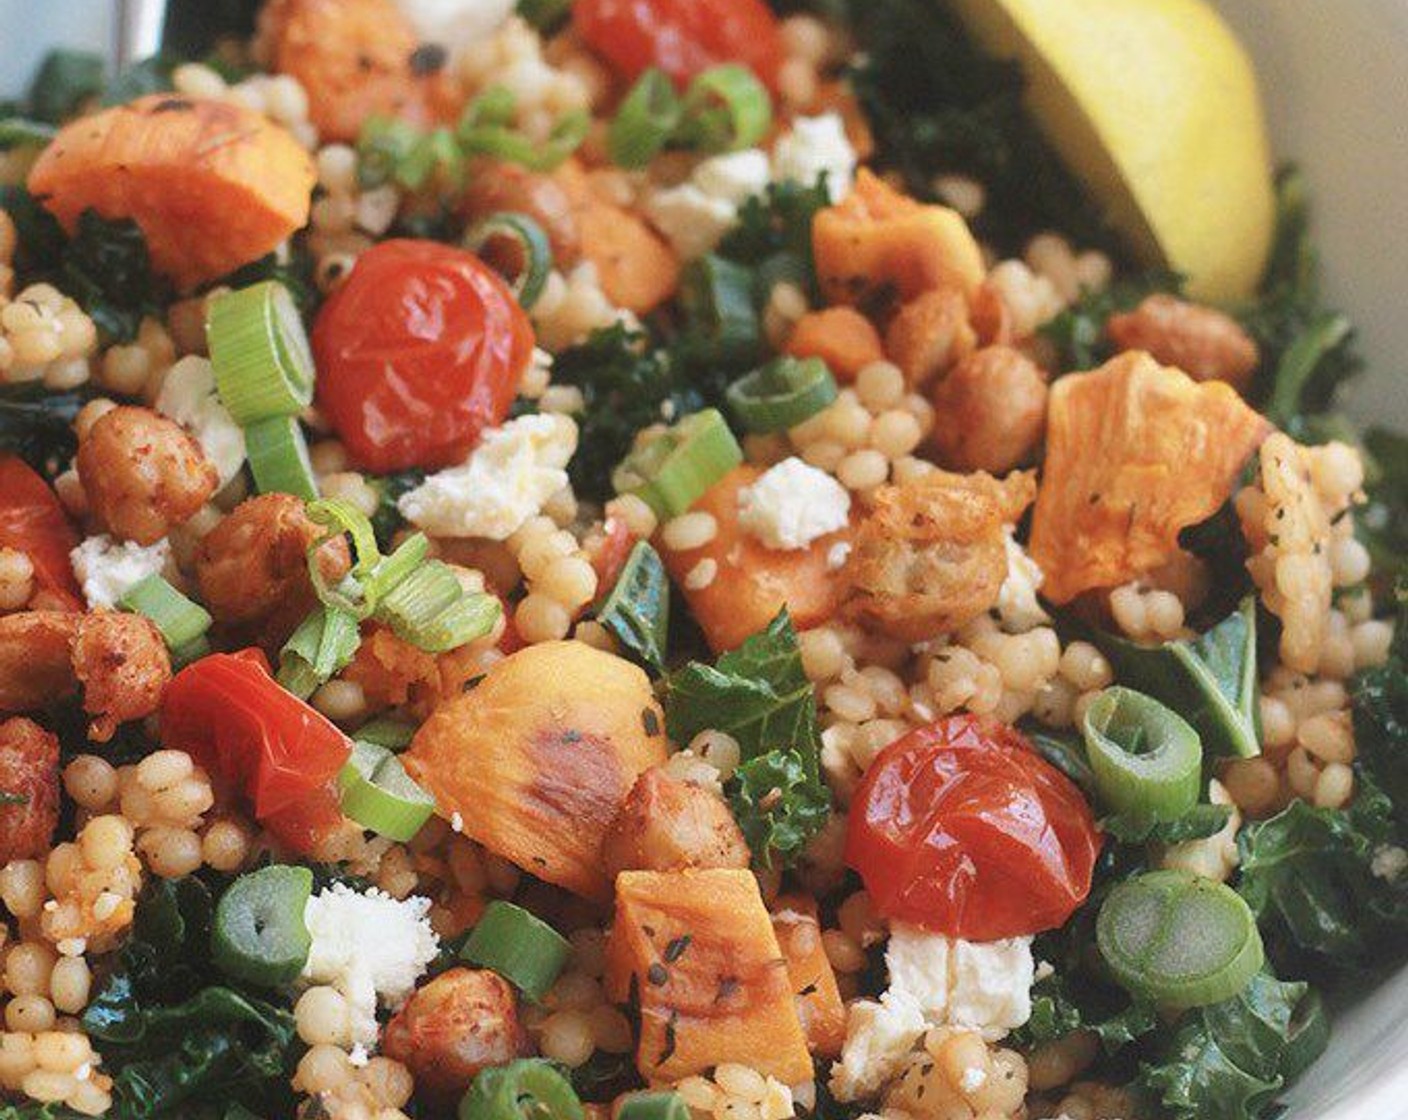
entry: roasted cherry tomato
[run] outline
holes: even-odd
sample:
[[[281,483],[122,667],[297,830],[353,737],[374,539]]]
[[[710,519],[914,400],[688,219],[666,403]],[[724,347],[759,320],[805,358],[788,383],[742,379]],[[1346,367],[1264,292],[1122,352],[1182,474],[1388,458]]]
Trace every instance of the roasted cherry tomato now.
[[[604,595],[613,588],[623,571],[637,540],[624,521],[616,517],[608,517],[604,524],[604,535],[589,558],[597,575],[599,594]]]
[[[311,338],[317,362],[317,403],[359,465],[376,472],[449,466],[461,462],[485,429],[503,422],[533,353],[534,337],[529,320],[502,279],[472,253],[433,242],[389,239],[364,252],[341,287],[324,303]]]
[[[166,690],[161,713],[161,732],[164,745],[189,752],[222,786],[240,790],[250,799],[257,818],[265,823],[282,813],[300,816],[336,777],[350,754],[351,743],[332,722],[274,682],[263,654],[254,649],[232,654],[213,654],[192,663],[175,676]]]
[[[713,66],[734,61],[748,66],[768,87],[775,88],[782,50],[778,21],[762,0],[574,0],[573,23],[585,42],[630,80],[651,66],[660,68],[682,88],[692,78]]]
[[[1088,895],[1101,837],[1088,804],[1075,784],[1039,757],[1020,734],[1006,725],[963,714],[942,720],[906,734],[879,754],[867,771],[849,810],[846,862],[858,871],[881,914],[949,935],[971,940],[991,940],[1034,933],[1061,925]]]
[[[33,567],[36,590],[50,593],[45,608],[83,610],[85,605],[70,562],[70,552],[78,543],[78,536],[57,498],[43,478],[18,457],[0,455],[0,547],[14,549],[27,555]]]

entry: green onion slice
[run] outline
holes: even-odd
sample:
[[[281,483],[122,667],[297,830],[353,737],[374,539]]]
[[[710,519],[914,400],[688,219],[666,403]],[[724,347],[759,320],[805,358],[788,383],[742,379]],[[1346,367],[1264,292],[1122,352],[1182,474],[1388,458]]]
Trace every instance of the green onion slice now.
[[[771,98],[765,86],[748,67],[737,63],[726,63],[702,72],[691,83],[684,97],[684,119],[680,127],[680,138],[690,146],[706,152],[722,152],[739,150],[753,146],[767,134],[772,122]]]
[[[304,912],[314,884],[311,870],[302,866],[271,865],[238,877],[222,896],[214,912],[211,945],[213,963],[229,977],[263,987],[278,987],[297,979],[308,957],[312,940],[304,922]]]
[[[622,101],[609,127],[607,142],[608,155],[613,163],[620,167],[632,169],[645,167],[669,142],[679,127],[684,115],[684,106],[670,78],[660,69],[652,67],[643,72]]]
[[[689,335],[708,341],[711,356],[731,364],[746,365],[759,354],[762,344],[762,328],[754,301],[755,274],[752,269],[714,254],[707,254],[688,264],[681,277],[679,300]]]
[[[797,358],[782,356],[747,374],[729,386],[725,396],[733,414],[749,432],[766,433],[789,429],[816,414],[833,402],[837,396],[836,382],[825,362],[817,357]]]
[[[1216,1004],[1241,992],[1265,963],[1263,946],[1254,916],[1244,899],[1226,885],[1176,870],[1162,870],[1128,879],[1116,885],[1100,908],[1096,929],[1098,949],[1116,980],[1132,993],[1176,1009]]]
[[[536,1002],[549,990],[564,967],[570,952],[569,942],[544,922],[523,908],[507,901],[493,901],[487,907],[461,950],[460,956],[470,962],[498,973]]]
[[[1081,727],[1100,798],[1110,810],[1148,821],[1177,820],[1197,803],[1201,782],[1202,751],[1200,737],[1186,721],[1161,703],[1141,693],[1119,686],[1107,688],[1087,708]]]
[[[663,1091],[644,1091],[630,1094],[621,1098],[615,1110],[615,1120],[689,1120],[691,1114],[678,1093]]]
[[[42,122],[15,116],[0,118],[0,151],[18,147],[42,147],[48,144],[58,132],[54,126]]]
[[[360,644],[359,621],[355,615],[341,608],[320,604],[302,622],[282,647],[276,679],[281,686],[304,700],[317,688],[350,662]]]
[[[417,729],[414,724],[393,717],[383,716],[372,719],[357,729],[353,736],[355,740],[398,752],[409,746]]]
[[[470,594],[465,591],[450,566],[438,560],[431,560],[418,568],[384,594],[376,605],[376,618],[390,627],[397,636],[425,651],[439,653],[455,649],[492,631],[503,608],[497,597],[486,593]]]
[[[434,798],[409,776],[398,756],[389,750],[363,741],[354,741],[351,754],[339,775],[342,811],[348,817],[379,835],[402,843],[413,838],[433,813],[435,806]]]
[[[478,223],[466,236],[466,246],[480,255],[495,242],[506,238],[516,245],[516,254],[521,261],[511,287],[519,303],[525,310],[531,308],[540,297],[552,267],[553,260],[549,239],[539,224],[527,215],[515,212],[499,212],[490,215]]]
[[[484,92],[467,107],[458,124],[456,135],[465,156],[486,156],[514,162],[533,170],[550,171],[574,153],[587,136],[591,123],[590,115],[584,110],[575,110],[565,114],[556,121],[545,140],[536,141],[515,130],[512,125],[517,98],[505,87],[495,86]]]
[[[408,122],[395,117],[374,116],[366,120],[360,131],[357,144],[359,185],[365,189],[373,189],[400,177],[400,171],[412,154],[420,138],[418,130]]]
[[[315,374],[313,357],[297,307],[287,288],[277,281],[265,281],[249,287],[219,294],[210,301],[206,334],[220,398],[236,422],[245,427],[261,420],[298,414],[312,401]]]
[[[305,439],[297,418],[293,416],[275,416],[245,426],[246,454],[258,493],[288,493],[307,501],[317,498],[317,487]]]
[[[458,1120],[584,1120],[584,1109],[569,1081],[552,1062],[545,1059],[521,1059],[482,1070],[461,1100],[458,1110]]]
[[[120,597],[118,604],[121,609],[146,616],[156,625],[169,649],[177,650],[201,639],[213,623],[212,616],[201,606],[184,595],[158,574],[151,574],[130,588]]]
[[[634,493],[648,503],[662,521],[685,511],[714,484],[743,461],[742,451],[722,415],[717,409],[707,409],[687,416],[653,441],[635,450],[613,471],[612,482],[618,493]]]

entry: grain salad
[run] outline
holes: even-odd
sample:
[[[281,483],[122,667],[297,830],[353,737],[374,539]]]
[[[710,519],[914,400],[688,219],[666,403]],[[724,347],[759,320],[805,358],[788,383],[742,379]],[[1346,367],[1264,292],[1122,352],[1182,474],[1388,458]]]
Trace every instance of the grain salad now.
[[[1199,46],[1185,95],[1226,94],[1196,160],[1227,204],[1210,212],[1170,161],[1127,160],[1145,130],[1175,146],[1170,120],[1138,117],[1149,74],[1183,71],[1155,0],[1127,0],[1129,58],[1082,47],[1106,0],[1082,0],[1059,28],[1018,0],[266,0],[245,5],[246,31],[110,73],[96,56],[54,50],[20,99],[0,105],[0,1120],[791,1120],[1260,1120],[1327,1045],[1336,993],[1399,964],[1408,931],[1408,659],[1403,622],[1408,436],[1344,420],[1337,393],[1360,364],[1350,323],[1319,296],[1303,182],[1269,166],[1254,75],[1202,0],[1176,5]],[[1049,83],[1104,125],[1096,154],[1057,122]]]

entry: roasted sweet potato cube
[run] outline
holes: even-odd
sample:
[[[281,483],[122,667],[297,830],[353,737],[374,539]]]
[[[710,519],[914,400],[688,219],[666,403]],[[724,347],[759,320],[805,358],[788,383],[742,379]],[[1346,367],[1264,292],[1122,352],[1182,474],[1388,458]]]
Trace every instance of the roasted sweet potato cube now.
[[[606,994],[617,1003],[638,1002],[641,1021],[636,1066],[647,1081],[672,1081],[703,1072],[723,1062],[741,1062],[791,1085],[812,1077],[812,1067],[785,960],[752,872],[736,868],[672,872],[624,872],[617,877],[615,919],[607,949]]]
[[[840,1055],[845,1036],[846,1014],[833,969],[824,950],[815,900],[808,895],[785,895],[776,900],[772,914],[773,927],[785,959],[800,1018],[809,1048],[813,1054],[834,1059]]]

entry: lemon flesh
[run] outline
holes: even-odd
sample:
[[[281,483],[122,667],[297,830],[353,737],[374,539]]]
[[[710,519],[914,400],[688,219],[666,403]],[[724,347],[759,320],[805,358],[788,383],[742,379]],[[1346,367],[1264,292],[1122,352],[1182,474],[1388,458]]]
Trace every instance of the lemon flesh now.
[[[1027,104],[1068,167],[1089,186],[1110,220],[1146,264],[1164,266],[1187,276],[1190,295],[1217,303],[1252,295],[1263,272],[1274,232],[1275,208],[1270,153],[1254,71],[1245,51],[1222,20],[1203,0],[953,0],[961,17],[984,48],[999,57],[1017,59],[1027,79]]]

